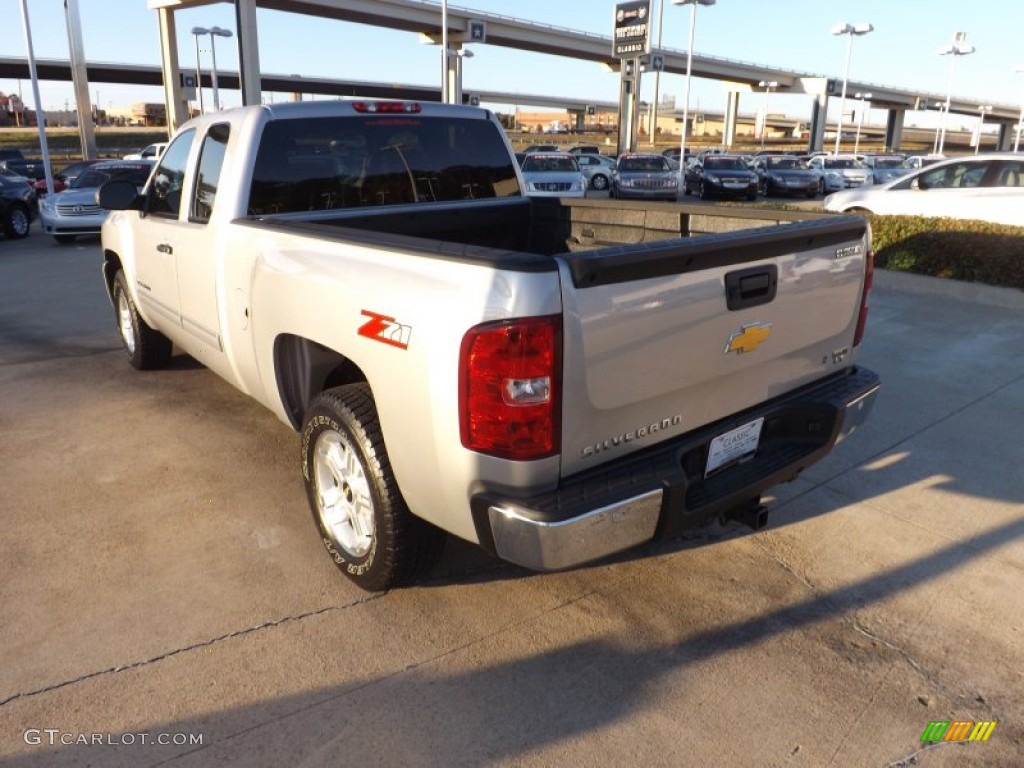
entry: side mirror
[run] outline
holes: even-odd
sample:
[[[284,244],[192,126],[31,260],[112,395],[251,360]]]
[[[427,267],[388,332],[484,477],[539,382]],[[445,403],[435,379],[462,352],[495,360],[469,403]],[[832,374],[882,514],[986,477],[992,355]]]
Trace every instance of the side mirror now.
[[[910,181],[910,189],[917,191],[927,189],[927,187],[921,184],[920,178],[916,178]]]
[[[124,180],[114,180],[104,183],[97,191],[95,197],[96,202],[101,208],[109,210],[141,210],[143,200],[134,183]]]

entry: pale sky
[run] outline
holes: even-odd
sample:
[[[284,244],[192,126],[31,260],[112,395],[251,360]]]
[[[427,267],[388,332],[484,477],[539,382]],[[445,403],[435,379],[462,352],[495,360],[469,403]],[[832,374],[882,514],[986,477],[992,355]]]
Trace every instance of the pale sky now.
[[[850,80],[945,94],[950,77],[950,57],[939,56],[937,50],[961,30],[978,52],[956,59],[952,94],[990,104],[1019,105],[1024,99],[1024,74],[1014,71],[1024,65],[1024,0],[775,0],[718,0],[716,5],[698,8],[694,52],[842,79],[846,39],[828,32],[836,23],[872,23],[876,31],[853,41]],[[438,48],[421,44],[413,34],[261,9],[258,13],[261,64],[264,72],[437,86],[440,72]],[[485,45],[474,46],[475,57],[466,64],[464,87],[615,102],[618,97],[617,77],[594,64]],[[86,56],[90,61],[160,64],[156,14],[147,8],[146,0],[79,0]],[[611,0],[468,0],[449,4],[610,37],[615,3]],[[36,58],[68,58],[62,0],[28,0]],[[195,67],[194,39],[188,32],[192,26],[235,28],[233,4],[219,3],[177,13],[181,66]],[[0,0],[0,56],[26,56],[19,0]],[[163,101],[161,89],[92,83],[90,91],[103,108],[139,101]],[[663,42],[665,48],[686,49],[690,10],[665,0]],[[726,100],[718,82],[694,79],[691,108],[721,111]],[[74,101],[70,84],[43,81],[40,89],[44,109],[58,109]],[[809,96],[773,96],[770,110],[800,117],[810,114]],[[217,39],[218,69],[237,71],[236,40]],[[678,75],[663,75],[661,92],[682,99],[685,78]],[[760,106],[761,96],[744,97],[740,111],[752,112]],[[225,107],[240,103],[237,93],[221,90]],[[642,97],[653,97],[653,77],[644,77]],[[0,79],[0,91],[17,92],[17,81]],[[27,104],[33,104],[28,81],[20,85]],[[883,121],[885,113],[876,109],[868,120]],[[652,18],[658,18],[660,0],[652,0]],[[203,68],[209,70],[209,53],[204,53]]]

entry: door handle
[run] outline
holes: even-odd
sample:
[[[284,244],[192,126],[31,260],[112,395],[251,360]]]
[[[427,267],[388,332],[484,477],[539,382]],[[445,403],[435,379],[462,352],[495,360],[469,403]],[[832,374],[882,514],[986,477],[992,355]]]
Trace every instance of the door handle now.
[[[777,265],[772,265],[751,268],[727,273],[725,277],[727,308],[733,311],[749,307],[767,304],[773,301],[776,295],[778,279]]]
[[[161,243],[156,246],[156,250],[161,253],[169,254],[173,254],[173,249],[171,245],[165,243]]]

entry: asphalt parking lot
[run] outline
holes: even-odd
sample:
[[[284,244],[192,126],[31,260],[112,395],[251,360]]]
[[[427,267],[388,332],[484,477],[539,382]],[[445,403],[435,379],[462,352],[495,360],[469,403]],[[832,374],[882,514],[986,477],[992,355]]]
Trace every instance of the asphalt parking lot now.
[[[860,362],[880,372],[884,387],[868,424],[799,480],[776,489],[767,529],[715,528],[567,573],[537,575],[494,561],[467,544],[451,541],[439,566],[418,586],[371,597],[337,574],[314,533],[299,474],[297,437],[265,410],[183,356],[166,371],[141,374],[123,361],[100,276],[98,240],[59,247],[35,227],[28,240],[0,243],[0,766],[402,765],[1019,766],[1024,738],[1024,295],[880,273]],[[922,744],[930,721],[997,721],[987,742]]]

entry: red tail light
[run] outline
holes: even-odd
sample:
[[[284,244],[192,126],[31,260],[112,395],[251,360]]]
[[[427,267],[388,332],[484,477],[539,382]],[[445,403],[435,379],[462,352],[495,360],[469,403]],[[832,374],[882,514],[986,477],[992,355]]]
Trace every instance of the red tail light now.
[[[864,333],[868,314],[869,304],[868,298],[873,284],[874,262],[874,251],[868,250],[866,257],[866,263],[865,280],[862,295],[858,319],[854,337],[853,346],[857,346],[861,343]]]
[[[463,338],[460,354],[459,411],[462,444],[468,449],[496,457],[517,460],[534,460],[559,453],[561,398],[561,316],[554,315],[482,324],[469,330]]]

